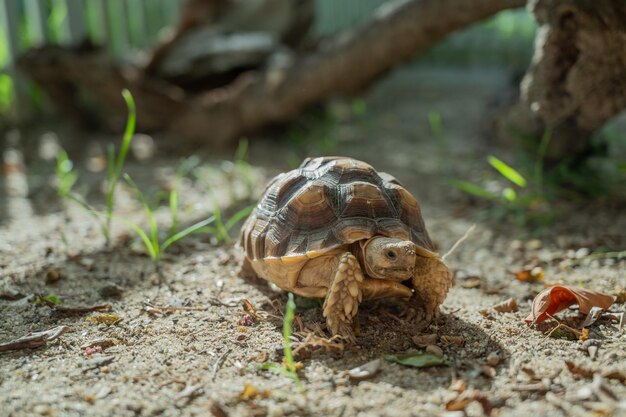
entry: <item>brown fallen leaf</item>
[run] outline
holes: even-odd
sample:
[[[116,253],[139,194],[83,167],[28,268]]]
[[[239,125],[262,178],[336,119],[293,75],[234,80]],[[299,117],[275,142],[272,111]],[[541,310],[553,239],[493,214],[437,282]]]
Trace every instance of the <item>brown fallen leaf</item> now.
[[[540,292],[533,301],[530,315],[525,319],[526,323],[539,324],[556,313],[574,304],[578,304],[580,312],[584,314],[589,314],[593,306],[595,306],[607,309],[612,305],[615,300],[615,296],[604,294],[581,287],[566,285],[555,285]]]
[[[123,320],[119,315],[102,313],[103,314],[98,314],[93,316],[87,317],[87,321],[88,321],[94,324],[100,324],[113,325]]]
[[[268,398],[271,394],[271,390],[260,390],[254,386],[246,383],[243,390],[238,397],[240,401],[248,401],[257,398]]]
[[[544,272],[542,268],[538,266],[532,265],[524,267],[521,271],[514,272],[508,271],[513,275],[514,275],[516,279],[522,282],[539,282],[543,281],[544,277]]]
[[[518,306],[515,298],[510,298],[493,306],[494,310],[500,313],[510,312],[514,312],[518,310]]]
[[[572,374],[584,377],[585,378],[592,378],[594,373],[593,371],[578,365],[571,361],[566,360],[565,363],[568,369]]]

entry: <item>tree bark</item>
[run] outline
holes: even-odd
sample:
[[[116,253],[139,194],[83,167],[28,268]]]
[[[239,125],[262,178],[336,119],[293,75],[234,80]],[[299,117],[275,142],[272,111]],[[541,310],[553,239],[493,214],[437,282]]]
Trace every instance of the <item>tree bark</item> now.
[[[545,156],[553,162],[585,156],[591,151],[591,135],[608,120],[626,107],[626,3],[622,0],[530,0],[529,5],[539,25],[536,37],[535,51],[532,64],[521,84],[521,100],[507,121],[517,130],[540,139],[547,128],[553,129]]]
[[[143,130],[168,130],[192,141],[220,146],[269,124],[288,121],[305,108],[335,95],[351,95],[363,90],[391,69],[417,53],[426,50],[454,31],[490,16],[504,9],[524,6],[523,0],[400,0],[385,4],[364,24],[339,34],[319,44],[316,50],[272,66],[262,71],[251,71],[243,74],[227,86],[192,94],[168,83],[142,77],[138,68],[114,66],[102,53],[91,48],[71,49],[50,46],[29,52],[20,60],[20,67],[39,83],[57,101],[64,104],[68,111],[84,116],[83,107],[76,104],[75,93],[80,90],[85,92],[104,107],[103,111],[111,125],[120,127],[127,111],[119,93],[124,88],[129,88],[136,98],[138,113],[138,127]]]

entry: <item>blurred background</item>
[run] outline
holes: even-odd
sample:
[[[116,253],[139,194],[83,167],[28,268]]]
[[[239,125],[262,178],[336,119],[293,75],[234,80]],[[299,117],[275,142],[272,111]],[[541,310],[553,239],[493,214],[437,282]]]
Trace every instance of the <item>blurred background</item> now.
[[[159,112],[151,122],[141,110],[148,96],[135,94],[142,79],[131,90],[138,104],[137,131],[130,137],[128,159],[120,163],[144,188],[154,208],[167,203],[173,184],[188,184],[187,194],[181,189],[181,204],[192,219],[204,217],[218,203],[223,208],[254,202],[268,179],[278,172],[295,168],[307,156],[338,154],[363,159],[379,169],[391,171],[419,196],[428,213],[490,221],[505,229],[514,224],[520,234],[540,234],[564,213],[582,205],[597,204],[615,211],[624,199],[626,140],[619,116],[593,134],[592,155],[582,161],[552,160],[548,167],[544,161],[552,137],[549,128],[532,138],[509,129],[501,122],[519,98],[520,83],[531,62],[537,24],[525,7],[502,11],[455,32],[388,72],[369,87],[346,97],[330,96],[285,122],[270,124],[217,146],[211,124],[199,133],[199,141],[184,140],[185,129],[203,120],[191,117],[179,123],[178,129],[146,129],[145,124],[159,122]],[[101,46],[105,56],[92,69],[119,68],[120,73],[145,71],[148,77],[162,77],[152,88],[167,84],[184,90],[171,89],[170,97],[186,94],[192,104],[196,93],[227,84],[240,74],[229,74],[205,84],[176,72],[176,55],[158,69],[158,48],[171,46],[187,21],[197,15],[210,27],[211,13],[205,16],[193,8],[194,1],[153,0],[1,0],[0,5],[0,139],[4,153],[3,199],[32,204],[31,210],[20,204],[0,204],[0,213],[6,218],[52,213],[62,208],[58,200],[76,192],[95,209],[108,198],[101,185],[110,182],[111,150],[123,149],[122,133],[128,111],[121,99],[121,88],[103,92],[119,102],[117,120],[111,106],[93,106],[93,98],[78,90],[78,101],[72,102],[63,94],[74,89],[71,74],[66,81],[53,79],[45,72],[61,61],[59,50],[78,54]],[[289,4],[312,4],[314,19],[308,33],[309,43],[293,49],[305,55],[327,40],[340,39],[339,35],[366,23],[379,7],[395,2],[379,0],[296,0]],[[48,92],[18,68],[22,56],[30,58],[28,72],[48,84]],[[253,64],[240,65],[246,69],[269,65],[263,51]],[[215,25],[224,25],[229,13],[218,12]],[[117,123],[92,123],[92,119],[113,120]],[[235,23],[223,33],[238,32]],[[253,38],[261,50],[266,44]],[[215,90],[227,95],[233,89]],[[222,3],[197,0],[197,4]],[[193,63],[184,70],[193,73]]]
[[[50,111],[50,106],[37,86],[20,75],[14,68],[15,61],[20,54],[33,47],[48,43],[63,45],[72,45],[87,38],[97,44],[105,45],[112,57],[121,60],[137,60],[144,49],[155,43],[171,25],[175,25],[179,18],[183,0],[139,0],[130,2],[121,0],[96,0],[92,1],[70,0],[3,0],[0,6],[2,29],[0,45],[0,111],[4,122],[26,120],[35,114],[40,115]],[[532,16],[524,9],[504,11],[485,21],[454,34],[425,54],[415,57],[410,65],[419,66],[501,67],[521,76],[530,62],[535,26]],[[364,21],[375,8],[383,4],[386,0],[316,0],[315,5],[316,17],[313,30],[314,36],[328,36]]]

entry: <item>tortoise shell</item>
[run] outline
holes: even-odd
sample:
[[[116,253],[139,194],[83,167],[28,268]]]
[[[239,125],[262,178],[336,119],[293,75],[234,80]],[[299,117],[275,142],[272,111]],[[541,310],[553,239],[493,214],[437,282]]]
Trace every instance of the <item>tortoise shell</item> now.
[[[342,157],[307,158],[297,169],[276,176],[267,187],[262,198],[242,228],[240,243],[250,260],[306,256],[311,258],[333,249],[378,235],[409,240],[429,250],[435,250],[423,223],[419,204],[413,195],[409,192],[391,175],[378,172],[368,164],[354,159]]]

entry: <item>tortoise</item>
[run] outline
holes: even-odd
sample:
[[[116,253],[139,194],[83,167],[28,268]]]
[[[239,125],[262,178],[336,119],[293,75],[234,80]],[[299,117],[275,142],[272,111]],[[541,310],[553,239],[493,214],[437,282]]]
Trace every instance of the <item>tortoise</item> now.
[[[258,204],[242,227],[239,242],[245,253],[242,275],[262,277],[284,290],[301,296],[324,298],[323,312],[329,331],[355,341],[352,324],[362,300],[390,297],[410,299],[420,312],[420,319],[428,324],[444,300],[453,280],[450,272],[437,253],[425,227],[418,202],[393,176],[377,171],[367,163],[346,157],[320,157],[306,159],[297,169],[278,175],[270,182]]]

